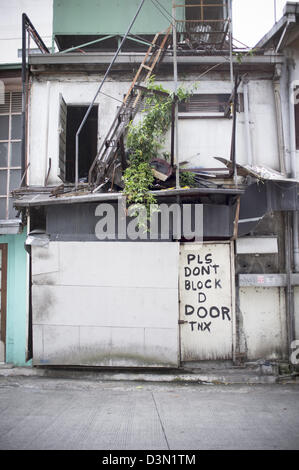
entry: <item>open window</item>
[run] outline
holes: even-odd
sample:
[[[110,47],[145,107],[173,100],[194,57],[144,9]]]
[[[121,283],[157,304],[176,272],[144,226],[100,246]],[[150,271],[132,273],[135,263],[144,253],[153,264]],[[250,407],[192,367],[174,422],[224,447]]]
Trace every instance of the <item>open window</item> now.
[[[60,97],[59,130],[59,177],[64,182],[73,183],[75,180],[75,166],[76,144],[76,134],[81,123],[87,111],[88,106],[74,105],[67,105],[61,94]],[[82,129],[79,138],[79,181],[87,183],[88,173],[91,166],[97,153],[98,119],[98,105],[93,106],[85,124]]]

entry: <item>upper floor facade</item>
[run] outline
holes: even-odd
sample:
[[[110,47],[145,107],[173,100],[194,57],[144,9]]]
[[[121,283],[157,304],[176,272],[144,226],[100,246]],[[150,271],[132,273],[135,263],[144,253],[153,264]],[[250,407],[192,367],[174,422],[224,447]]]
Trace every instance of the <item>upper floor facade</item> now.
[[[221,31],[207,29],[208,25],[229,20],[230,2],[220,2],[214,11],[219,16],[208,19],[208,4],[202,3],[202,9],[196,6],[182,7],[182,21],[186,30],[178,31],[177,40],[178,85],[192,92],[189,104],[179,109],[178,140],[178,159],[190,168],[212,169],[225,168],[225,163],[219,159],[230,160],[232,148],[233,120],[232,113],[228,112],[233,92],[232,71],[239,76],[235,139],[237,164],[252,167],[263,167],[280,173],[282,178],[298,176],[299,165],[294,142],[296,119],[289,83],[296,80],[298,52],[294,41],[291,57],[288,48],[281,42],[279,50],[268,46],[267,42],[260,44],[252,51],[233,51],[231,64],[228,55],[229,34],[224,37],[221,50],[215,41],[213,50],[206,44],[214,31],[214,37],[219,37]],[[53,34],[57,44],[62,50],[54,54],[29,55],[30,82],[28,108],[27,160],[30,164],[27,174],[27,184],[36,186],[75,182],[75,135],[114,54],[108,47],[110,39],[114,41],[113,52],[133,13],[140,2],[133,0],[124,14],[113,18],[113,11],[123,11],[123,2],[110,3],[109,16],[104,6],[104,0],[91,2],[86,11],[82,12],[82,3],[78,2],[70,9],[67,1],[57,0],[54,4]],[[171,18],[147,2],[132,31],[132,38],[126,42],[131,47],[122,49],[102,90],[96,99],[91,113],[80,138],[79,165],[79,178],[84,181],[121,103],[131,84],[145,53],[140,47],[147,49],[153,35],[162,28],[169,28]],[[156,81],[170,92],[174,90],[173,61],[173,48],[171,44],[165,52],[160,68],[154,72]],[[288,5],[280,25],[292,14],[294,31],[298,30],[296,10],[290,14]],[[189,16],[188,10],[192,10],[192,15],[196,15],[198,31],[187,31],[187,26],[196,21]],[[158,157],[170,151],[170,131]],[[90,17],[98,11],[102,13],[100,25]],[[161,4],[170,15],[172,2],[165,0]],[[195,32],[201,39],[201,45],[196,43]],[[73,47],[68,52],[63,49],[72,43]],[[188,41],[192,40],[194,48],[188,48]],[[87,40],[86,44],[77,45],[77,41]],[[157,16],[162,23],[154,21]]]

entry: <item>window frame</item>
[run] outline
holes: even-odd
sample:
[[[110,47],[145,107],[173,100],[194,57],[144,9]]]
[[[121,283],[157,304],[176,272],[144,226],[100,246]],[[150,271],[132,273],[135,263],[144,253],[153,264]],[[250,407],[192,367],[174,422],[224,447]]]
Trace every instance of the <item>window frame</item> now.
[[[6,200],[5,215],[4,219],[2,218],[0,212],[0,220],[13,220],[14,218],[10,216],[10,201],[12,200],[11,191],[17,188],[10,188],[11,178],[11,173],[15,171],[22,171],[21,162],[19,166],[11,166],[12,158],[12,143],[21,143],[22,139],[21,138],[17,139],[12,138],[12,126],[13,116],[22,116],[21,108],[17,111],[13,110],[13,95],[16,94],[21,95],[21,91],[6,91],[5,96],[9,95],[8,104],[9,102],[8,110],[3,112],[0,111],[0,116],[8,116],[8,139],[0,139],[0,144],[5,143],[8,145],[7,152],[7,159],[6,166],[0,165],[0,172],[6,173],[6,190],[5,194],[0,194],[0,200]],[[5,101],[6,104],[6,98]]]
[[[228,114],[224,111],[217,111],[219,112],[213,110],[209,111],[208,108],[204,110],[200,111],[181,111],[180,106],[188,106],[188,99],[185,103],[179,104],[179,109],[178,114],[179,119],[201,119],[218,118],[222,118],[226,119],[231,117],[231,113]],[[192,101],[192,98],[201,96],[206,98],[210,95],[212,97],[223,96],[227,96],[227,102],[218,101],[219,106],[226,104],[226,109],[229,104],[229,100],[232,94],[228,93],[197,93],[190,96],[189,101]],[[243,94],[238,92],[238,107],[237,112],[244,112]],[[205,104],[204,99],[201,104],[203,108]],[[217,103],[216,99],[212,106],[215,106]],[[193,107],[197,106],[193,103]]]

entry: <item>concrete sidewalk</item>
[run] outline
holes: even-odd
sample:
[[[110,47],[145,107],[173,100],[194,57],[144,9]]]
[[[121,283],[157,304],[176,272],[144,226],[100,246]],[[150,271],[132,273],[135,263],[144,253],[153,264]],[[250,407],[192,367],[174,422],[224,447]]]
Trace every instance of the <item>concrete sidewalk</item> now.
[[[116,382],[89,380],[10,376],[0,378],[0,449],[5,449],[130,450],[156,450],[285,449],[299,449],[299,384],[277,385],[200,385],[184,383]]]

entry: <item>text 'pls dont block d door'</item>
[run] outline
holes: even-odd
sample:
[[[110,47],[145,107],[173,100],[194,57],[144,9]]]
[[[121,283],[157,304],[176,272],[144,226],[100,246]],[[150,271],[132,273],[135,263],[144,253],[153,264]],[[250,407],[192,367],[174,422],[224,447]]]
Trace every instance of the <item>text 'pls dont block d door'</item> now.
[[[182,244],[180,252],[179,284],[180,294],[180,326],[181,362],[208,360],[225,360],[232,359],[235,321],[234,320],[234,286],[232,282],[232,243],[218,243],[216,244]]]

